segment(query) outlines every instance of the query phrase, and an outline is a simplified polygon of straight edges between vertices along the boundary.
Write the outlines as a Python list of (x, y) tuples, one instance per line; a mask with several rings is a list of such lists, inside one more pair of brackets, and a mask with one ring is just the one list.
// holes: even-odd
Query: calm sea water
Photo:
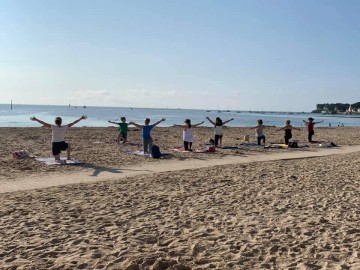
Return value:
[[(193, 124), (204, 121), (207, 115), (213, 120), (218, 116), (225, 120), (234, 118), (234, 121), (229, 122), (226, 126), (239, 126), (246, 127), (255, 126), (257, 119), (262, 119), (265, 125), (275, 125), (280, 127), (284, 125), (285, 120), (290, 119), (294, 126), (304, 126), (303, 120), (311, 116), (317, 121), (324, 120), (324, 122), (318, 125), (328, 127), (329, 123), (333, 126), (337, 126), (339, 122), (344, 124), (344, 126), (360, 126), (360, 118), (348, 116), (329, 115), (311, 114), (307, 113), (291, 114), (275, 112), (265, 112), (225, 111), (220, 111), (214, 110), (210, 111), (202, 110), (176, 109), (158, 109), (136, 108), (95, 107), (75, 107), (48, 105), (13, 105), (12, 111), (9, 104), (0, 104), (0, 127), (37, 127), (41, 125), (36, 122), (30, 121), (30, 117), (34, 116), (48, 123), (53, 123), (56, 116), (63, 117), (63, 123), (68, 123), (74, 121), (82, 115), (87, 115), (88, 119), (84, 120), (77, 124), (78, 127), (84, 126), (91, 127), (104, 127), (111, 126), (107, 120), (118, 121), (121, 116), (125, 116), (128, 121), (133, 121), (142, 125), (145, 118), (149, 117), (152, 123), (159, 120), (164, 117), (167, 120), (159, 125), (164, 127), (176, 124), (182, 124), (186, 118), (190, 118)], [(212, 126), (207, 120), (203, 126)]]

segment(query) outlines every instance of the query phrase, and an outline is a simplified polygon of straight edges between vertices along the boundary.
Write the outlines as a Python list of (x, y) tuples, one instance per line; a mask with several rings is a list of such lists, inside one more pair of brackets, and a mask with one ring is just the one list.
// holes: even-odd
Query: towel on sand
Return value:
[(68, 160), (65, 158), (61, 158), (61, 161), (56, 161), (54, 157), (39, 157), (34, 159), (36, 160), (43, 163), (47, 165), (73, 165), (84, 164), (84, 162), (80, 160)]

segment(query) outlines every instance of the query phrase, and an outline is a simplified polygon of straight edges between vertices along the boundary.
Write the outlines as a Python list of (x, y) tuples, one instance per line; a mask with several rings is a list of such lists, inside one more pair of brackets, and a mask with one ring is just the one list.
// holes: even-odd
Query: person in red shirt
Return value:
[(314, 120), (311, 116), (309, 119), (308, 117), (308, 121), (303, 120), (303, 121), (306, 125), (308, 130), (308, 142), (315, 142), (312, 140), (312, 136), (314, 135), (314, 125), (320, 123), (324, 122), (323, 121), (323, 120), (319, 122), (314, 122)]

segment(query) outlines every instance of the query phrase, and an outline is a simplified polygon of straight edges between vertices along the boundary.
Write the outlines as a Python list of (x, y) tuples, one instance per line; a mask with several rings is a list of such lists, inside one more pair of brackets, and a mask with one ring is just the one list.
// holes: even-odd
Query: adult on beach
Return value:
[(283, 128), (278, 129), (278, 131), (284, 130), (285, 132), (284, 136), (285, 144), (288, 145), (289, 143), (289, 141), (292, 137), (292, 129), (301, 131), (300, 130), (299, 128), (296, 128), (291, 125), (291, 121), (290, 120), (286, 120), (285, 125)]
[(219, 146), (218, 145), (222, 146), (223, 131), (222, 130), (223, 125), (224, 125), (229, 122), (233, 120), (234, 120), (234, 118), (228, 119), (230, 120), (222, 121), (220, 117), (216, 117), (215, 123), (214, 121), (213, 121), (208, 117), (205, 118), (210, 122), (210, 123), (214, 125), (215, 144), (215, 146)]
[(256, 128), (255, 129), (257, 140), (257, 144), (260, 145), (262, 140), (265, 146), (266, 138), (263, 131), (265, 127), (270, 127), (272, 126), (263, 125), (263, 121), (262, 119), (258, 119), (257, 122), (257, 126), (256, 126), (252, 128)]
[(150, 154), (152, 148), (153, 142), (153, 140), (151, 134), (152, 129), (160, 123), (166, 120), (167, 119), (163, 118), (157, 122), (151, 125), (150, 126), (150, 121), (152, 121), (148, 118), (146, 118), (144, 123), (146, 124), (144, 125), (137, 124), (134, 122), (129, 122), (129, 125), (133, 125), (139, 128), (142, 128), (143, 149), (145, 155), (146, 153), (149, 154)]
[(314, 122), (314, 120), (311, 116), (310, 118), (309, 116), (308, 121), (303, 120), (303, 121), (306, 125), (308, 130), (308, 142), (315, 142), (313, 141), (312, 141), (312, 137), (314, 134), (314, 125), (317, 124), (321, 123), (325, 120), (323, 120), (319, 122)]
[(191, 120), (190, 119), (186, 119), (184, 122), (184, 125), (178, 125), (174, 124), (175, 127), (183, 127), (183, 136), (184, 150), (187, 151), (192, 151), (192, 145), (194, 141), (192, 130), (193, 127), (196, 127), (204, 123), (204, 121), (197, 124), (191, 124)]
[(34, 116), (30, 118), (30, 120), (35, 121), (41, 124), (45, 127), (47, 128), (51, 128), (52, 132), (52, 152), (54, 156), (56, 161), (61, 161), (60, 157), (61, 151), (67, 151), (67, 159), (70, 160), (71, 158), (71, 147), (70, 143), (65, 142), (65, 134), (66, 130), (82, 120), (87, 118), (87, 116), (83, 115), (78, 119), (73, 122), (66, 125), (62, 125), (62, 121), (61, 117), (56, 117), (55, 120), (55, 125), (52, 125), (45, 122), (39, 119), (38, 119)]

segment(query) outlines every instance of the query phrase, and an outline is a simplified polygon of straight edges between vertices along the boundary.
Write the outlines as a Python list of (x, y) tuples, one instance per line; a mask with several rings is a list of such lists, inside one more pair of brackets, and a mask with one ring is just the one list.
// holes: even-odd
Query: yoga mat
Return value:
[(47, 165), (73, 165), (84, 164), (84, 162), (80, 160), (68, 160), (65, 158), (61, 158), (61, 162), (57, 161), (56, 161), (54, 157), (39, 157), (34, 159), (36, 160), (43, 163)]

